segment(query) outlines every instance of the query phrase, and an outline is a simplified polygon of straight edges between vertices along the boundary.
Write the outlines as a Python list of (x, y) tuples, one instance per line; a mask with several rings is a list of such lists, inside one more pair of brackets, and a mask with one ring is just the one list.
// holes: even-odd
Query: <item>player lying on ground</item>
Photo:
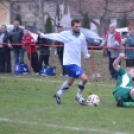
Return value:
[(76, 97), (76, 101), (80, 103), (82, 105), (86, 105), (86, 104), (82, 96), (82, 92), (84, 89), (85, 85), (87, 82), (88, 78), (84, 73), (81, 68), (81, 50), (83, 53), (85, 58), (90, 58), (90, 56), (88, 53), (87, 44), (84, 36), (80, 31), (81, 26), (81, 22), (79, 20), (75, 19), (71, 21), (71, 25), (72, 29), (69, 31), (64, 31), (60, 33), (56, 33), (48, 34), (39, 33), (41, 38), (47, 38), (56, 40), (60, 41), (64, 43), (64, 48), (63, 61), (63, 65), (68, 72), (68, 77), (67, 81), (64, 82), (61, 87), (54, 95), (55, 99), (56, 97), (57, 104), (60, 104), (61, 102), (61, 97), (63, 93), (69, 89), (69, 88), (73, 83), (75, 79), (80, 78), (81, 81), (80, 82), (78, 85), (78, 91)]
[(133, 85), (134, 73), (134, 69), (132, 67), (126, 68), (126, 69), (125, 71), (122, 67), (121, 68), (119, 64), (121, 60), (122, 59), (126, 59), (125, 54), (123, 53), (121, 53), (118, 58), (116, 58), (113, 64), (114, 69), (118, 72), (118, 78), (115, 89), (113, 93), (114, 97), (115, 98), (117, 102), (117, 106), (120, 107), (134, 107), (134, 90)]

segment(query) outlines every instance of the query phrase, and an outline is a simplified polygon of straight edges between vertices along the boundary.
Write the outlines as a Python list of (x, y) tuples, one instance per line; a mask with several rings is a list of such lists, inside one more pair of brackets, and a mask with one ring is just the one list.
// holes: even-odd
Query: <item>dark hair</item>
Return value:
[(57, 29), (62, 28), (63, 30), (63, 26), (57, 26)]
[(71, 22), (71, 26), (74, 26), (75, 23), (80, 23), (82, 22), (78, 19), (73, 19)]

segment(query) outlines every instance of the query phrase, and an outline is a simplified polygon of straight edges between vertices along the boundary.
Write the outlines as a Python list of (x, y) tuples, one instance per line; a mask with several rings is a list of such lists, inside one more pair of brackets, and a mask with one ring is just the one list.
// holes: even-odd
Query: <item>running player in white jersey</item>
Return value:
[(71, 85), (73, 84), (74, 80), (80, 78), (81, 81), (80, 82), (78, 85), (78, 89), (77, 93), (76, 98), (75, 98), (77, 102), (78, 102), (82, 105), (86, 105), (86, 104), (83, 97), (82, 96), (82, 92), (84, 89), (85, 85), (87, 82), (88, 78), (84, 73), (81, 68), (81, 52), (83, 52), (85, 58), (90, 58), (90, 56), (88, 53), (87, 45), (86, 40), (83, 34), (80, 32), (81, 24), (80, 20), (75, 19), (71, 21), (71, 25), (72, 29), (69, 31), (64, 31), (60, 33), (56, 33), (48, 34), (39, 33), (41, 38), (42, 37), (52, 39), (60, 41), (64, 43), (64, 50), (63, 61), (63, 65), (68, 72), (68, 79), (63, 83), (61, 87), (54, 95), (55, 99), (56, 97), (57, 104), (60, 104), (61, 102), (61, 97), (64, 92), (68, 90)]

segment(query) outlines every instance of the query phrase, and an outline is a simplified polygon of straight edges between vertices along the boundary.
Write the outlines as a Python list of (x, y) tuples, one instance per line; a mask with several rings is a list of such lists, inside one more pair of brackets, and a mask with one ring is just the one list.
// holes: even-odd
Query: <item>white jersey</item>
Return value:
[(64, 48), (63, 61), (63, 65), (68, 65), (75, 64), (79, 66), (81, 66), (81, 52), (83, 52), (85, 58), (90, 58), (90, 54), (89, 56), (87, 46), (86, 40), (83, 34), (81, 32), (78, 36), (74, 35), (72, 31), (64, 31), (60, 33), (57, 33), (45, 34), (41, 33), (40, 36), (40, 37), (45, 38), (56, 40), (64, 43)]

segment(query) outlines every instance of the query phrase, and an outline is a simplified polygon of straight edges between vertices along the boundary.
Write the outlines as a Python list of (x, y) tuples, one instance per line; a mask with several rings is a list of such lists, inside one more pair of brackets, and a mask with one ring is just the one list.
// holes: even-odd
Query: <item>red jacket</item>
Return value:
[(25, 46), (27, 54), (28, 53), (33, 52), (37, 52), (36, 43), (35, 45), (33, 37), (29, 34), (26, 36), (23, 35), (22, 40), (22, 42)]
[[(121, 38), (120, 33), (116, 31), (115, 34), (115, 39), (114, 37), (115, 41), (117, 41), (119, 43), (121, 43)], [(108, 36), (108, 32), (107, 32), (104, 38), (104, 40), (107, 40)]]

